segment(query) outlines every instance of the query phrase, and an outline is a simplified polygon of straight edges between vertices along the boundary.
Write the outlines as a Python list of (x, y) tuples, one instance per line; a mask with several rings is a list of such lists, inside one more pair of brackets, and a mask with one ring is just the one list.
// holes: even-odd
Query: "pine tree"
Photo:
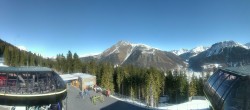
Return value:
[(77, 54), (75, 53), (74, 52), (73, 59), (73, 68), (74, 72), (81, 72), (81, 67), (82, 65), (80, 60)]
[(68, 51), (67, 58), (67, 69), (68, 73), (72, 73), (73, 71), (73, 62), (72, 55), (71, 51)]
[(122, 69), (123, 68), (120, 67), (116, 68), (116, 80), (118, 87), (118, 92), (122, 93), (121, 90), (121, 86), (124, 78), (124, 74)]
[(101, 86), (104, 88), (108, 90), (108, 89), (112, 91), (114, 91), (113, 76), (113, 68), (111, 64), (105, 63), (103, 64), (102, 65), (101, 70), (102, 74), (101, 79)]
[(66, 73), (67, 71), (68, 73), (68, 66), (67, 68), (68, 64), (67, 61), (64, 55), (62, 53), (61, 56), (61, 65), (60, 63), (62, 72)]
[(9, 47), (7, 46), (5, 46), (4, 51), (4, 61), (5, 65), (7, 65), (12, 66), (10, 65), (11, 63), (11, 55), (9, 49)]
[(197, 95), (197, 89), (196, 82), (196, 78), (193, 73), (189, 86), (189, 96), (193, 96)]

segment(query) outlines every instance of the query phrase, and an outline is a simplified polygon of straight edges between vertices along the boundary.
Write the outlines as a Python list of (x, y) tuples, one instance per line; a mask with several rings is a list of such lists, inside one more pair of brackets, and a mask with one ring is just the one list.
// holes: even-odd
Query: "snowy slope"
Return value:
[[(181, 103), (182, 104), (168, 105), (160, 105), (157, 107), (151, 107), (151, 109), (166, 110), (209, 110), (209, 104), (208, 100), (190, 100), (192, 101)], [(138, 102), (134, 100), (123, 98), (121, 98), (111, 95), (111, 97), (121, 101), (133, 104), (138, 106), (145, 107), (146, 107), (146, 104), (144, 103)]]
[(158, 109), (169, 110), (209, 110), (209, 102), (206, 100), (193, 100), (191, 101), (175, 105), (167, 106), (158, 107)]

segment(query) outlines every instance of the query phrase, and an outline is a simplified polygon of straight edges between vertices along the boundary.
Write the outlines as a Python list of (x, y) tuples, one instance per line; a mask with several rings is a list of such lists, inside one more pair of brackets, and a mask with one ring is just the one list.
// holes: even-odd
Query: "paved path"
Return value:
[[(67, 106), (67, 110), (144, 110), (147, 108), (138, 107), (140, 106), (133, 105), (126, 102), (120, 101), (116, 99), (109, 97), (105, 97), (104, 95), (104, 102), (102, 103), (98, 101), (97, 102), (95, 106), (91, 101), (89, 96), (85, 96), (84, 94), (84, 98), (80, 98), (79, 95), (79, 89), (77, 89), (71, 86), (70, 85), (68, 89)], [(100, 95), (100, 93), (95, 93), (94, 91), (90, 91), (90, 96), (96, 95)], [(65, 99), (65, 101), (64, 104), (66, 101)]]

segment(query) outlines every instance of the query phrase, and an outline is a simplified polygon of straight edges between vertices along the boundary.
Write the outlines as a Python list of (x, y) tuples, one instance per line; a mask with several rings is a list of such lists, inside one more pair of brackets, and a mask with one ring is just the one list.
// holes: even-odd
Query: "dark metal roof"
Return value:
[(228, 71), (232, 73), (233, 73), (243, 76), (250, 76), (250, 65), (246, 65), (248, 66), (234, 67), (229, 67), (222, 70)]
[(0, 67), (0, 73), (3, 72), (52, 72), (53, 70), (49, 68), (45, 67), (36, 67), (30, 66), (32, 67)]

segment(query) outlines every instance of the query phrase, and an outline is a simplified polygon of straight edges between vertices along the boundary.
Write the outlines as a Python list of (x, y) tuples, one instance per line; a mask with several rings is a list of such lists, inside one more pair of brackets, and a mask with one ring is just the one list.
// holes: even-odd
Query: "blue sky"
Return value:
[(0, 38), (17, 46), (24, 46), (30, 51), (40, 53), (44, 56), (55, 56), (59, 53), (67, 54), (68, 49), (79, 54), (80, 56), (88, 54), (99, 53), (103, 51), (120, 40), (128, 41), (134, 43), (142, 43), (164, 50), (170, 50), (183, 48), (190, 49), (202, 45), (209, 46), (214, 43), (226, 40), (234, 40), (241, 43), (245, 43), (250, 42), (250, 0), (162, 0), (0, 0)]

